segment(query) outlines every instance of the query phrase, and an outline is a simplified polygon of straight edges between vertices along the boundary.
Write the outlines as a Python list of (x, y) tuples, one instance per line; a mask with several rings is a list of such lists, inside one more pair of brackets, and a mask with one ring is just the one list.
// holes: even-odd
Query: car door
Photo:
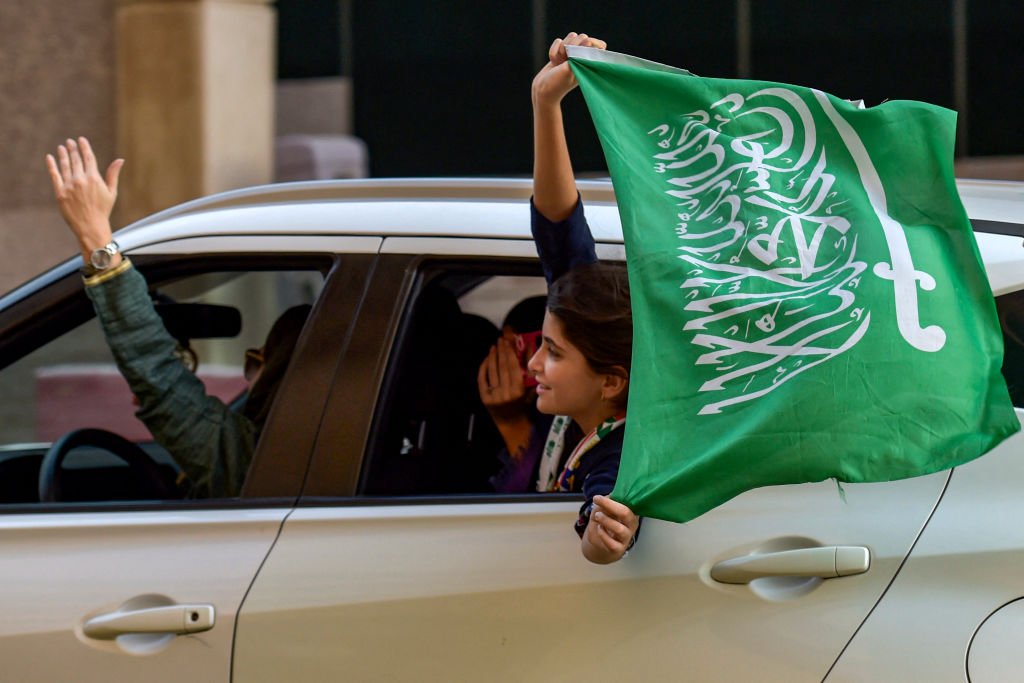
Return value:
[[(194, 290), (229, 296), (259, 318), (268, 300), (279, 296), (282, 307), (295, 296), (295, 281), (281, 278), (288, 274), (316, 273), (324, 281), (268, 418), (241, 495), (233, 499), (140, 500), (119, 494), (119, 500), (41, 503), (22, 492), (0, 503), (0, 658), (3, 681), (230, 680), (234, 624), (238, 607), (300, 492), (330, 382), (331, 372), (346, 343), (349, 323), (362, 298), (380, 240), (360, 238), (349, 244), (340, 238), (295, 239), (271, 252), (262, 241), (235, 236), (136, 246), (129, 254), (154, 285), (166, 280), (185, 294)], [(42, 280), (51, 282), (0, 311), (0, 342), (5, 354), (41, 358), (52, 366), (53, 344), (91, 324), (77, 325), (92, 315), (75, 268), (65, 268)], [(47, 446), (12, 431), (0, 451), (0, 465), (8, 474), (20, 472), (4, 455), (36, 463)], [(104, 478), (125, 469), (110, 464), (89, 468), (103, 454), (83, 453), (87, 485), (104, 486)], [(4, 387), (9, 394), (13, 383), (38, 381), (42, 369), (33, 366), (33, 372), (16, 373)], [(38, 428), (52, 405), (45, 402), (24, 413)], [(5, 362), (0, 381), (18, 368)], [(275, 275), (266, 287), (267, 277), (251, 279), (248, 272)], [(5, 415), (12, 421), (18, 407), (5, 405)], [(75, 338), (73, 352), (97, 343), (81, 344)], [(67, 368), (68, 358), (58, 353), (61, 366)], [(95, 367), (96, 358), (88, 357), (85, 367)], [(80, 406), (99, 400), (86, 395)], [(267, 332), (257, 325), (257, 340)]]
[[(1018, 432), (981, 458), (954, 469), (946, 494), (900, 573), (882, 601), (854, 638), (829, 676), (828, 681), (873, 681), (885, 677), (903, 680), (925, 680), (936, 683), (962, 681), (989, 683), (1024, 679), (1019, 643), (1024, 612), (1024, 527), (1019, 523), (1024, 513), (1024, 432)], [(1003, 241), (999, 262), (1003, 273), (989, 271), (1004, 337), (1003, 373), (1019, 419), (1024, 425), (1024, 289), (1020, 289), (1023, 255), (1019, 237)], [(992, 247), (991, 236), (978, 237), (983, 253)]]
[[(573, 527), (581, 500), (573, 494), (437, 494), (434, 490), (368, 495), (366, 472), (373, 471), (382, 412), (413, 386), (396, 383), (384, 368), (401, 355), (409, 330), (400, 323), (402, 296), (423, 296), (423, 254), (433, 254), (459, 278), (472, 278), (486, 258), (496, 274), (519, 274), (525, 262), (539, 274), (531, 242), (402, 238), (386, 240), (375, 283), (342, 366), (354, 392), (375, 395), (383, 382), (376, 418), (347, 413), (322, 431), (301, 504), (289, 518), (242, 607), (237, 632), (234, 680), (245, 683), (290, 677), (313, 680), (711, 680), (820, 681), (892, 580), (943, 492), (948, 473), (884, 484), (837, 486), (834, 482), (764, 488), (746, 493), (685, 526), (647, 519), (637, 546), (622, 561), (606, 567), (584, 561)], [(819, 578), (821, 552), (832, 558), (870, 558), (867, 570), (840, 578)], [(733, 584), (711, 578), (717, 564), (731, 562)], [(600, 258), (622, 259), (621, 246), (599, 245)], [(358, 463), (364, 444), (371, 462)]]

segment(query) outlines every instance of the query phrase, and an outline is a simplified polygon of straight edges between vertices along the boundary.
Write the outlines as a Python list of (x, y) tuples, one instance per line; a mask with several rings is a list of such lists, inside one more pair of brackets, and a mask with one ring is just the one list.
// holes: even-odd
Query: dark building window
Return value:
[(278, 78), (285, 79), (340, 76), (343, 72), (341, 31), (342, 27), (342, 3), (338, 0), (279, 0), (276, 4), (278, 40), (277, 68)]

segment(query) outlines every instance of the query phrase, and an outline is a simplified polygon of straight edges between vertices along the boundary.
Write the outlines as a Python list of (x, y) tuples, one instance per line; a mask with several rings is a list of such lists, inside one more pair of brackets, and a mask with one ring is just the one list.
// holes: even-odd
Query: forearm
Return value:
[[(75, 233), (81, 255), (85, 265), (90, 265), (92, 253), (97, 249), (101, 249), (113, 241), (112, 230), (109, 220), (102, 218), (98, 218), (92, 223), (78, 228)], [(122, 255), (118, 251), (111, 260), (110, 268), (116, 268), (122, 261)]]
[(165, 395), (171, 387), (180, 387), (185, 384), (201, 391), (201, 383), (184, 366), (175, 354), (176, 343), (166, 330), (149, 297), (145, 280), (129, 263), (124, 267), (86, 279), (86, 292), (92, 302), (112, 353), (119, 368), (142, 406)]
[[(87, 279), (86, 292), (91, 299), (117, 365), (139, 403), (137, 415), (148, 427), (156, 440), (163, 445), (186, 471), (194, 482), (212, 490), (233, 489), (242, 465), (234, 466), (232, 462), (217, 462), (223, 432), (252, 430), (245, 419), (231, 413), (222, 402), (206, 394), (204, 384), (177, 358), (175, 341), (166, 330), (149, 297), (145, 279), (127, 263), (126, 270)], [(212, 477), (214, 484), (207, 482)]]
[(565, 220), (572, 212), (577, 202), (577, 190), (565, 135), (560, 101), (552, 102), (535, 92), (533, 98), (534, 142), (534, 168), (533, 172), (534, 190), (534, 204), (538, 211), (548, 219), (555, 222)]
[(503, 419), (494, 418), (494, 421), (508, 452), (512, 458), (518, 460), (529, 446), (532, 430), (531, 422), (526, 415)]
[(532, 425), (526, 443), (514, 451), (510, 450), (499, 456), (504, 464), (501, 470), (489, 480), (496, 491), (504, 493), (529, 491), (534, 489), (536, 481), (536, 470), (545, 442), (548, 431), (548, 422), (542, 418), (536, 425)]

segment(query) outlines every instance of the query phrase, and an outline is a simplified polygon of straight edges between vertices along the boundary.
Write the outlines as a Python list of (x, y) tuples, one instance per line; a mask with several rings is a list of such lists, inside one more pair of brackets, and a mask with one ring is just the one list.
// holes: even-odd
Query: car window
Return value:
[[(367, 496), (393, 496), (491, 492), (489, 478), (498, 471), (503, 442), (479, 396), (477, 380), (479, 366), (496, 341), (508, 313), (521, 301), (546, 294), (544, 278), (513, 271), (502, 272), (500, 267), (447, 268), (428, 268), (422, 273), (418, 290), (407, 310), (391, 354), (359, 491)], [(539, 330), (544, 308), (542, 302), (533, 327)]]
[(1004, 360), (1002, 369), (1014, 406), (1024, 407), (1024, 289), (998, 297), (996, 302), (999, 319), (1004, 341)]
[[(118, 368), (99, 323), (88, 301), (78, 298), (56, 317), (87, 320), (66, 330), (58, 322), (39, 334), (31, 351), (0, 371), (0, 506), (40, 502), (40, 472), (46, 453), (65, 436), (95, 429), (79, 440), (83, 445), (70, 449), (58, 472), (60, 497), (42, 502), (77, 502), (204, 497), (192, 488), (179, 461), (137, 416), (138, 402)], [(313, 266), (308, 270), (222, 270), (182, 275), (179, 267), (173, 276), (150, 279), (150, 295), (170, 334), (178, 340), (178, 358), (199, 377), (207, 393), (239, 411), (247, 398), (246, 357), (257, 357), (269, 329), (281, 313), (293, 306), (314, 302), (323, 285), (324, 275)], [(138, 465), (112, 454), (106, 439), (121, 439), (138, 446), (154, 466), (141, 474)], [(156, 476), (163, 478), (166, 490), (139, 481)], [(140, 349), (144, 340), (131, 340), (130, 344)], [(258, 359), (249, 358), (250, 371)]]

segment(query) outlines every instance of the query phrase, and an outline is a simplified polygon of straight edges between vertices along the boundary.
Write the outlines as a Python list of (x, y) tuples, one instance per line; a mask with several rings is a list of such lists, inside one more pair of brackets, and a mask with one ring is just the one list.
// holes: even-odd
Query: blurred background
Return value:
[[(1024, 2), (1007, 0), (892, 0), (869, 2), (790, 0), (707, 0), (701, 3), (552, 0), (278, 0), (0, 0), (0, 121), (5, 159), (0, 179), (0, 293), (73, 254), (76, 248), (55, 211), (42, 157), (68, 135), (89, 135), (103, 163), (116, 156), (126, 157), (116, 224), (120, 226), (160, 209), (210, 193), (266, 182), (337, 177), (529, 174), (532, 157), (529, 85), (553, 38), (577, 29), (606, 39), (612, 49), (686, 68), (700, 75), (759, 79), (809, 85), (870, 105), (893, 99), (920, 99), (959, 111), (958, 176), (1024, 180), (1024, 55), (1018, 31), (1024, 24)], [(606, 174), (600, 147), (580, 97), (567, 103), (568, 131), (576, 169), (582, 174)]]

